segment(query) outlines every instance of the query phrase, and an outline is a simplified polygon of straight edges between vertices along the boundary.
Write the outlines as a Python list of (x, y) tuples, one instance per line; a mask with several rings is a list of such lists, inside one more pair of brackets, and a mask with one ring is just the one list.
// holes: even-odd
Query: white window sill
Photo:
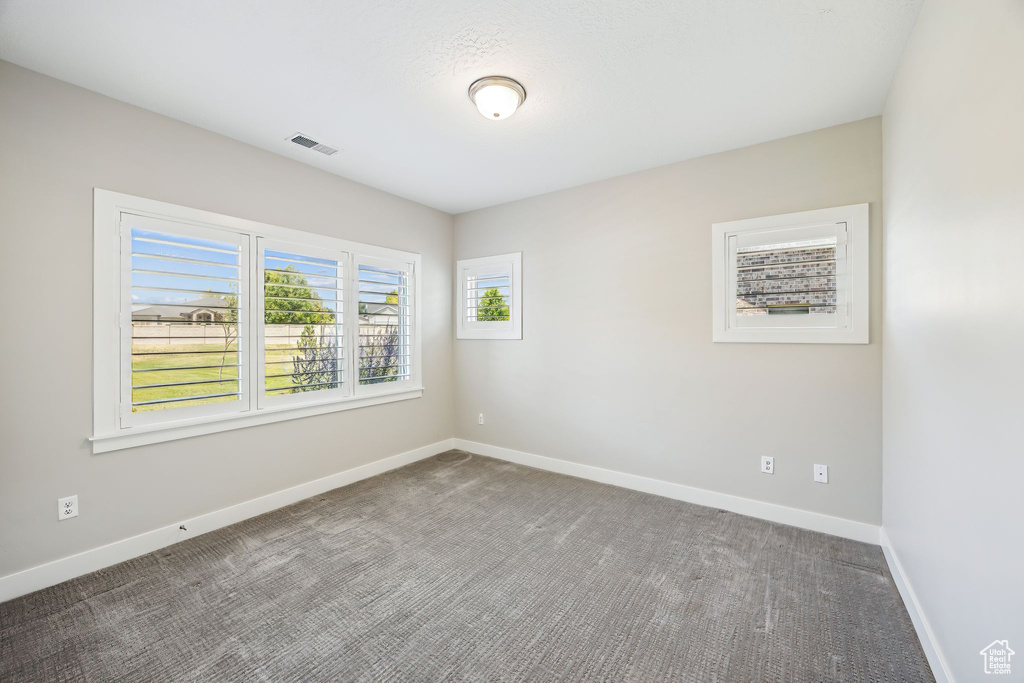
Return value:
[(353, 397), (316, 404), (267, 408), (254, 412), (238, 413), (151, 426), (127, 428), (112, 434), (93, 435), (90, 439), (95, 454), (162, 442), (316, 415), (418, 398), (423, 394), (423, 387), (415, 387), (365, 396)]

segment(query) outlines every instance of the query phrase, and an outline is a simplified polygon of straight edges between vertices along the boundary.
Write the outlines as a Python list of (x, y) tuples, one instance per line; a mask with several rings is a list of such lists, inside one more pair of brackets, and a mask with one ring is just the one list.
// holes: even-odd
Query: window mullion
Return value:
[(131, 230), (122, 217), (118, 222), (120, 253), (120, 271), (117, 321), (119, 329), (119, 406), (118, 423), (122, 428), (126, 426), (126, 422), (131, 413), (132, 391), (132, 364), (131, 360), (132, 344), (131, 285), (132, 251)]
[(345, 364), (345, 384), (347, 388), (346, 395), (351, 396), (356, 394), (358, 382), (358, 364), (359, 350), (358, 341), (359, 321), (358, 298), (358, 274), (356, 255), (350, 252), (346, 256), (345, 261), (344, 284), (344, 324), (343, 328), (346, 347)]
[(248, 238), (248, 281), (244, 286), (247, 296), (248, 323), (246, 327), (248, 337), (246, 351), (247, 367), (244, 367), (248, 406), (249, 411), (259, 411), (258, 398), (261, 394), (262, 374), (259, 369), (263, 367), (263, 341), (260, 333), (262, 329), (260, 311), (262, 300), (262, 281), (259, 275), (261, 260), (258, 253), (260, 238), (250, 234)]

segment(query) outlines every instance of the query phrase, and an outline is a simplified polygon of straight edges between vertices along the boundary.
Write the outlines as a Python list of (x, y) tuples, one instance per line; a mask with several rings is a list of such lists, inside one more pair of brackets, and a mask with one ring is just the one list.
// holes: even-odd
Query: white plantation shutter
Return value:
[(504, 255), (458, 260), (456, 270), (460, 303), (457, 322), (457, 337), (467, 339), (522, 339), (521, 327), (522, 311), (521, 252)]
[(844, 328), (849, 326), (847, 302), (851, 283), (846, 265), (847, 226), (844, 222), (734, 235), (729, 238), (730, 290), (734, 296), (735, 306), (730, 312), (732, 327), (758, 327)]
[(466, 294), (464, 315), (467, 323), (507, 323), (511, 320), (510, 309), (512, 279), (511, 264), (504, 267), (475, 269), (466, 273), (464, 285)]
[(121, 224), (122, 258), (122, 378), (121, 423), (127, 427), (168, 420), (162, 413), (173, 409), (176, 419), (247, 410), (245, 371), (247, 342), (246, 323), (247, 237), (235, 233), (154, 218), (122, 214)]
[(720, 342), (821, 343), (868, 343), (868, 204), (861, 204), (713, 224), (712, 228), (713, 318), (713, 340)]
[(833, 237), (821, 239), (737, 248), (736, 259), (737, 315), (742, 316), (783, 314), (788, 315), (833, 314), (837, 312), (839, 288), (837, 282), (837, 240)]
[(409, 382), (414, 377), (413, 337), (416, 332), (413, 326), (413, 269), (410, 263), (361, 256), (357, 258), (358, 351), (356, 367), (358, 382), (365, 393), (371, 386), (383, 391), (400, 382)]
[(260, 285), (257, 318), (258, 339), (263, 358), (258, 371), (261, 390), (258, 405), (317, 400), (345, 393), (344, 272), (347, 255), (343, 252), (259, 238), (257, 272)]
[(93, 306), (93, 453), (422, 397), (418, 300), (421, 257), (416, 253), (375, 246), (97, 189), (94, 195)]

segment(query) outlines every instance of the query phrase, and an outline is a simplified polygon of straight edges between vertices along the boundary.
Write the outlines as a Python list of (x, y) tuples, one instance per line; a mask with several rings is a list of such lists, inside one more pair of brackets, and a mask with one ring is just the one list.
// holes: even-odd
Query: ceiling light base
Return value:
[(484, 117), (494, 120), (508, 118), (522, 105), (526, 98), (526, 92), (524, 87), (513, 79), (501, 76), (486, 76), (475, 81), (470, 85), (468, 93), (470, 98)]

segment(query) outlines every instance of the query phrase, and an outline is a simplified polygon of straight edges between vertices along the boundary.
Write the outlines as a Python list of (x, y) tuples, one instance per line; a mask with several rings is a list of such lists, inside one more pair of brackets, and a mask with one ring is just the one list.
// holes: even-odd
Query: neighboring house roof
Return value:
[[(211, 312), (217, 312), (217, 307), (224, 306), (224, 300), (219, 297), (203, 297), (178, 306), (162, 305), (155, 305), (133, 310), (132, 315), (136, 318), (178, 318), (190, 315), (197, 311), (212, 308)], [(398, 304), (366, 303), (361, 305), (362, 311), (359, 315), (393, 315), (398, 313)]]
[[(181, 306), (159, 305), (155, 305), (135, 310), (131, 313), (134, 317), (179, 318), (195, 312), (195, 311), (224, 305), (224, 299), (214, 296), (212, 297), (206, 297), (187, 302)], [(211, 312), (216, 311), (215, 307)], [(192, 308), (184, 308), (188, 306)]]
[(365, 312), (361, 311), (360, 315), (366, 315), (397, 314), (398, 310), (397, 304), (366, 303), (361, 305)]

